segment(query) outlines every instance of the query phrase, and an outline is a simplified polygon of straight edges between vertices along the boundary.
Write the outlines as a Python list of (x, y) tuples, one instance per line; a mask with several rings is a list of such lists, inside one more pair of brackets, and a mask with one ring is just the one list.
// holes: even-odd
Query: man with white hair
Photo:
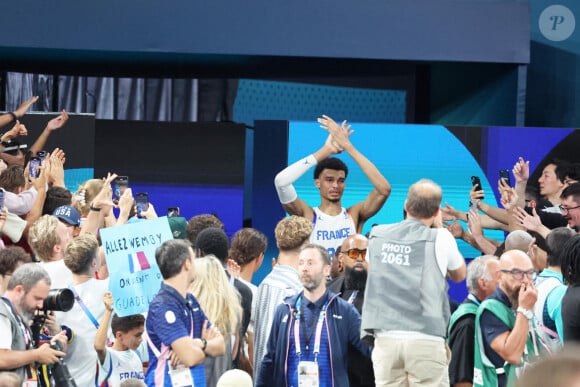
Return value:
[(449, 367), (449, 373), (450, 385), (456, 387), (465, 387), (472, 386), (473, 378), (474, 357), (475, 317), (477, 309), (481, 302), (495, 291), (498, 282), (497, 275), (499, 268), (498, 257), (491, 255), (485, 255), (475, 259), (468, 265), (467, 270), (466, 284), (469, 292), (468, 296), (452, 315), (450, 321), (448, 329), (448, 342), (452, 355)]

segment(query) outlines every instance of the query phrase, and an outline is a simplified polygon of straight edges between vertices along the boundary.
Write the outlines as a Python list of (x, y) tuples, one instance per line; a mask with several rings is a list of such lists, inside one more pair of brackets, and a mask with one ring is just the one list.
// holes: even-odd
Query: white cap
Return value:
[(252, 377), (246, 372), (242, 370), (237, 369), (233, 369), (225, 372), (219, 379), (215, 387), (253, 387)]

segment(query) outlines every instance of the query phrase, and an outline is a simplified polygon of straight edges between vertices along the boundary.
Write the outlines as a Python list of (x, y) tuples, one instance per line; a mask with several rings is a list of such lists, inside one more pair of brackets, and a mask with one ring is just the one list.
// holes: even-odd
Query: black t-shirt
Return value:
[(245, 336), (250, 321), (252, 305), (252, 300), (253, 296), (250, 288), (239, 280), (235, 279), (234, 282), (234, 286), (240, 294), (241, 298), (241, 304), (243, 312), (242, 318), (242, 322), (240, 332), (241, 337)]
[[(536, 211), (543, 225), (550, 229), (553, 229), (559, 227), (564, 227), (567, 225), (567, 221), (561, 213), (545, 211), (545, 209), (550, 209), (555, 206), (549, 201), (545, 199), (540, 199), (537, 204)], [(531, 209), (526, 208), (526, 210), (531, 216), (532, 214)]]
[(576, 342), (576, 343), (580, 342), (580, 284), (570, 285), (569, 286), (562, 300), (562, 317), (565, 343)]
[[(451, 360), (449, 366), (449, 377), (451, 385), (461, 382), (472, 382), (473, 378), (474, 360), (475, 321), (475, 314), (466, 314), (456, 322), (451, 331), (449, 337), (449, 344), (452, 354)], [(468, 299), (463, 303), (474, 303)]]
[[(350, 386), (365, 387), (375, 386), (375, 382), (373, 366), (371, 359), (361, 354), (359, 350), (349, 344), (348, 351), (348, 373)], [(341, 297), (347, 301), (351, 298), (353, 291), (349, 289), (345, 289), (345, 278), (344, 276), (333, 279), (327, 286), (328, 290), (337, 293), (341, 293)], [(358, 291), (352, 302), (359, 313), (361, 313), (364, 300), (364, 291)], [(374, 345), (373, 339), (369, 337), (362, 339), (371, 346)]]

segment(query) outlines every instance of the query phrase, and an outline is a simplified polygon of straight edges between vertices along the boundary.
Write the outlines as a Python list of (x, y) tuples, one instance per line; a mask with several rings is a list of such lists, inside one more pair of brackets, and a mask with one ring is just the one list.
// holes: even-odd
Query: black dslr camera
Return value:
[[(51, 366), (51, 373), (55, 383), (55, 386), (64, 387), (77, 387), (76, 383), (72, 377), (66, 364), (62, 358), (59, 358), (59, 361)], [(62, 351), (63, 349), (61, 344), (59, 341), (55, 341), (54, 344), (51, 344), (51, 348), (55, 350)]]
[(45, 313), (48, 311), (57, 311), (66, 312), (70, 310), (74, 305), (74, 301), (75, 301), (73, 292), (67, 288), (60, 289), (50, 289), (48, 296), (44, 299), (43, 308), (42, 308)]
[[(50, 342), (52, 338), (41, 333), (43, 327), (46, 319), (47, 311), (53, 311), (68, 312), (74, 305), (75, 300), (73, 292), (66, 287), (61, 289), (51, 289), (48, 294), (43, 303), (42, 312), (34, 316), (31, 326), (32, 337), (37, 348), (39, 344), (46, 342)], [(70, 387), (78, 387), (72, 377), (64, 360), (61, 357), (58, 362), (49, 367), (50, 373), (55, 381), (55, 386)], [(63, 350), (61, 343), (56, 341), (50, 344), (51, 348), (59, 351)]]

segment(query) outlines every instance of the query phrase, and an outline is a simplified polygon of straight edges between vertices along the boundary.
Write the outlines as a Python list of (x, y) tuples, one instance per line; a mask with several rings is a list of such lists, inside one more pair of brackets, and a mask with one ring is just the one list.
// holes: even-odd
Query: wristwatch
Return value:
[(2, 139), (4, 136), (4, 134), (3, 134), (1, 135), (0, 136), (0, 144), (5, 147), (10, 146), (12, 141), (11, 140), (10, 138), (8, 141), (2, 141)]
[(531, 320), (534, 316), (534, 314), (532, 310), (529, 310), (524, 308), (520, 306), (520, 307), (517, 308), (516, 312), (522, 313), (527, 320)]

